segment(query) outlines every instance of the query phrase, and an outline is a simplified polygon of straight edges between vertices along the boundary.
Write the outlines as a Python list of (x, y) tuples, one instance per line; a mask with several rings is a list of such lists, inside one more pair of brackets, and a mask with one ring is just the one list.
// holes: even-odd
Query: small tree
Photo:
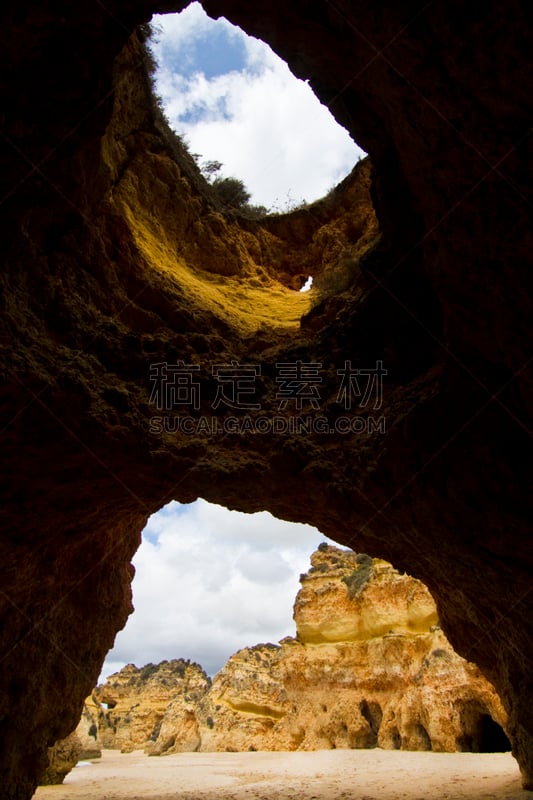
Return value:
[(222, 162), (215, 160), (209, 160), (203, 162), (201, 166), (201, 170), (205, 177), (210, 181), (213, 177), (213, 176), (220, 172), (222, 166)]
[(233, 177), (222, 178), (218, 177), (213, 181), (212, 185), (216, 198), (227, 208), (241, 209), (247, 205), (250, 199), (251, 195), (246, 189), (242, 181)]

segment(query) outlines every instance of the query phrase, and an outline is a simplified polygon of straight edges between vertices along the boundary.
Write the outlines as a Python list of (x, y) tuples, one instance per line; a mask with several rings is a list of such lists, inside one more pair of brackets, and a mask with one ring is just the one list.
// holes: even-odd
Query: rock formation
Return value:
[(102, 754), (102, 747), (98, 735), (98, 722), (97, 707), (91, 697), (84, 705), (81, 718), (75, 731), (64, 739), (58, 741), (47, 750), (48, 765), (39, 780), (39, 785), (46, 785), (61, 784), (66, 776), (74, 767), (78, 761), (100, 758)]
[(282, 641), (282, 676), (290, 707), (285, 726), (292, 742), (302, 749), (321, 747), (371, 747), (376, 745), (385, 749), (431, 749), (435, 751), (481, 750), (485, 727), (497, 730), (507, 719), (494, 689), (480, 673), (479, 669), (456, 654), (439, 627), (435, 605), (425, 586), (418, 581), (398, 572), (388, 563), (323, 545), (311, 558), (312, 568), (303, 578), (294, 611), (297, 633), (297, 641)]
[(75, 732), (64, 739), (57, 742), (48, 750), (48, 765), (40, 777), (39, 782), (40, 785), (52, 785), (61, 784), (66, 776), (73, 768), (80, 758), (82, 751), (82, 743)]
[[(163, 662), (157, 665), (149, 664), (139, 669), (131, 664), (112, 676), (93, 693), (94, 700), (100, 704), (99, 721), (99, 736), (104, 747), (128, 752), (145, 747), (156, 754), (158, 750), (169, 752), (199, 749), (199, 737), (196, 722), (190, 710), (210, 687), (210, 680), (199, 665), (180, 659)], [(167, 734), (170, 727), (173, 731)]]
[[(2, 4), (1, 275), (3, 507), (0, 614), (0, 715), (5, 742), (0, 758), (5, 800), (28, 800), (46, 763), (47, 747), (73, 730), (114, 638), (130, 612), (130, 562), (148, 515), (173, 498), (186, 503), (199, 496), (243, 511), (268, 510), (279, 517), (311, 523), (342, 543), (387, 559), (426, 582), (436, 600), (442, 627), (459, 653), (477, 664), (498, 689), (508, 715), (508, 731), (527, 787), (533, 787), (532, 669), (533, 615), (530, 470), (531, 382), (530, 362), (531, 276), (531, 6), (526, 0), (488, 1), (480, 9), (458, 1), (381, 4), (271, 0), (203, 0), (208, 14), (222, 15), (269, 43), (343, 123), (372, 158), (332, 199), (292, 218), (258, 222), (222, 214), (156, 114), (138, 28), (155, 11), (180, 11), (183, 0), (113, 0), (91, 5), (29, 2)], [(234, 410), (211, 407), (216, 393), (212, 365), (260, 365), (256, 395), (264, 418), (298, 416), (292, 402), (280, 409), (275, 364), (321, 363), (320, 430), (275, 432), (210, 434), (176, 428), (182, 409), (172, 409), (168, 426), (151, 400), (157, 392), (149, 365), (199, 365), (200, 414), (223, 422)], [(371, 409), (352, 407), (358, 425), (340, 431), (339, 370), (373, 369), (380, 360), (387, 372), (379, 415), (387, 425), (375, 431)], [(304, 297), (290, 289), (299, 275), (323, 276), (323, 289)]]
[(98, 731), (98, 716), (99, 706), (92, 696), (86, 700), (84, 705), (82, 715), (75, 732), (81, 743), (81, 747), (80, 760), (88, 760), (100, 758), (102, 754), (102, 744), (99, 738)]
[[(293, 609), (298, 636), (282, 640), (281, 645), (263, 644), (237, 651), (215, 677), (211, 687), (195, 664), (191, 666), (193, 682), (165, 683), (172, 700), (164, 710), (163, 695), (157, 694), (157, 715), (154, 719), (153, 686), (139, 678), (143, 671), (128, 665), (95, 693), (104, 702), (111, 700), (112, 710), (101, 714), (104, 730), (102, 737), (107, 747), (123, 748), (143, 747), (152, 755), (189, 750), (216, 751), (279, 750), (381, 747), (385, 749), (431, 750), (443, 752), (509, 749), (503, 727), (507, 718), (495, 690), (475, 667), (456, 654), (439, 627), (435, 605), (427, 589), (419, 581), (401, 574), (386, 562), (323, 544), (311, 557), (312, 569), (301, 577), (302, 585)], [(143, 670), (152, 671), (158, 686), (162, 679), (152, 664)], [(159, 668), (164, 675), (167, 671), (165, 663)]]

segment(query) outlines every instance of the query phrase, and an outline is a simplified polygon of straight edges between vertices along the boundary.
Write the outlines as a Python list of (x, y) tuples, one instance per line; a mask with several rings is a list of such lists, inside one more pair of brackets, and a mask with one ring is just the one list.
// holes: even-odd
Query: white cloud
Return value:
[[(175, 57), (190, 53), (195, 41), (208, 34), (213, 28), (213, 20), (209, 18), (198, 1), (192, 2), (181, 14), (154, 15), (152, 22), (156, 32), (157, 48), (158, 55), (166, 60), (171, 56)], [(219, 29), (223, 28), (227, 35), (231, 37), (240, 35), (240, 31), (223, 18), (215, 23)]]
[[(191, 150), (210, 160), (220, 160), (224, 165), (224, 174), (239, 177), (251, 192), (253, 202), (284, 207), (287, 201), (314, 200), (323, 195), (350, 171), (356, 161), (363, 153), (353, 142), (348, 133), (335, 122), (328, 109), (320, 103), (308, 85), (294, 77), (286, 64), (263, 43), (247, 36), (224, 21), (212, 22), (195, 3), (181, 14), (158, 18), (164, 29), (154, 50), (161, 67), (157, 80), (157, 90), (163, 100), (168, 116), (178, 133), (185, 135)], [(245, 68), (208, 79), (200, 70), (190, 75), (185, 67), (177, 74), (174, 47), (183, 48), (186, 38), (190, 49), (196, 34), (203, 36), (213, 25), (225, 25), (232, 36), (242, 37), (245, 53)], [(182, 17), (185, 30), (180, 30)]]
[(311, 526), (278, 520), (266, 512), (250, 515), (232, 511), (200, 500), (188, 506), (172, 503), (150, 519), (143, 536), (143, 542), (134, 559), (136, 570), (133, 586), (135, 612), (117, 638), (114, 649), (109, 653), (103, 673), (107, 675), (129, 661), (141, 666), (146, 663), (181, 657), (197, 661), (210, 673), (217, 671), (232, 653), (242, 647), (266, 641), (276, 642), (287, 635), (294, 635), (292, 608), (299, 585), (298, 576), (309, 569), (309, 556), (325, 537)]

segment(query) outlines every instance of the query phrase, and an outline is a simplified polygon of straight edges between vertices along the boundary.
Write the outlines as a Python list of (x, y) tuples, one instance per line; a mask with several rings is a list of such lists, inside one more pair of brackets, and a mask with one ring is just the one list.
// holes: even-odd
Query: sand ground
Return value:
[(104, 751), (102, 759), (76, 767), (67, 777), (62, 786), (39, 788), (34, 800), (197, 800), (519, 800), (533, 800), (533, 792), (522, 791), (517, 765), (510, 754), (443, 754), (427, 752), (384, 751), (376, 749), (306, 752), (185, 753), (160, 757), (147, 757), (141, 752), (122, 754), (116, 751)]

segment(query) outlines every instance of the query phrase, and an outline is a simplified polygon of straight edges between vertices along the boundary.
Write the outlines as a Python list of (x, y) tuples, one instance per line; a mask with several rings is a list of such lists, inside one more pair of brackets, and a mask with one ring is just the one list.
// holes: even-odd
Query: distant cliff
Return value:
[(211, 681), (199, 665), (181, 659), (163, 662), (157, 665), (149, 664), (140, 669), (131, 664), (109, 678), (106, 683), (95, 690), (93, 697), (101, 706), (99, 714), (99, 735), (104, 748), (119, 749), (125, 752), (148, 747), (166, 734), (170, 723), (173, 731), (169, 736), (176, 744), (176, 749), (180, 751), (200, 749), (200, 739), (195, 716), (196, 705), (209, 689)]
[(381, 747), (385, 749), (431, 750), (444, 752), (510, 749), (503, 729), (506, 717), (496, 691), (475, 666), (456, 654), (440, 629), (435, 604), (423, 583), (400, 573), (386, 562), (323, 544), (311, 557), (311, 570), (301, 577), (302, 586), (293, 605), (297, 636), (285, 638), (279, 645), (263, 644), (237, 651), (211, 682), (199, 666), (180, 661), (137, 669), (130, 664), (97, 689), (95, 697), (108, 708), (100, 710), (100, 737), (104, 746), (129, 750), (142, 747), (151, 755), (183, 751), (301, 750)]

